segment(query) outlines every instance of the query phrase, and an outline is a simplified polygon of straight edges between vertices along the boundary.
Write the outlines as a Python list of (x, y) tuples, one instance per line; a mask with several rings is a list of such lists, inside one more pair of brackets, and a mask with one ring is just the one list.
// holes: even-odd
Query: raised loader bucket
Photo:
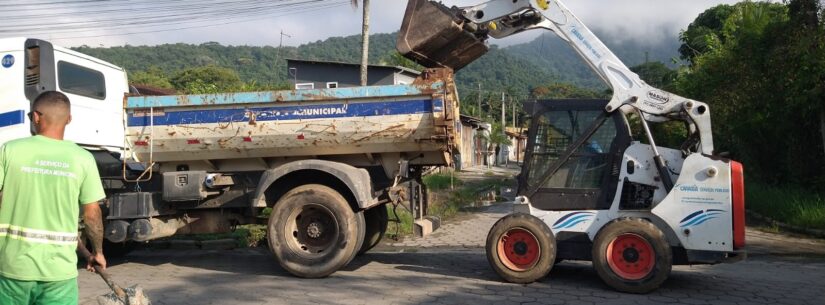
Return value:
[(396, 45), (398, 51), (404, 56), (428, 68), (436, 68), (445, 67), (459, 70), (487, 52), (488, 48), (485, 43), (486, 31), (478, 29), (475, 25), (467, 22), (457, 15), (457, 10), (453, 10), (439, 3), (426, 0), (409, 0)]

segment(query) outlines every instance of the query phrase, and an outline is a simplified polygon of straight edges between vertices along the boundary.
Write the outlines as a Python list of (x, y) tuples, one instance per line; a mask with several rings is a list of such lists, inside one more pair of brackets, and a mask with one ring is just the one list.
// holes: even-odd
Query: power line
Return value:
[[(281, 14), (279, 15), (270, 15), (259, 18), (253, 18), (242, 20), (229, 21), (221, 23), (215, 23), (204, 25), (200, 25), (153, 30), (139, 31), (93, 35), (88, 35), (64, 37), (52, 38), (50, 40), (63, 40), (68, 39), (91, 38), (132, 35), (137, 34), (141, 34), (176, 31), (191, 29), (217, 26), (240, 23), (259, 20), (272, 17), (280, 17), (292, 14)], [(349, 5), (347, 2), (342, 4), (334, 4), (327, 7), (323, 7), (300, 11), (299, 13), (305, 13)]]
[[(60, 1), (29, 3), (29, 5), (59, 5), (51, 8), (50, 12), (66, 9), (65, 4), (83, 4), (68, 9), (79, 10), (73, 14), (66, 13), (62, 14), (53, 13), (39, 14), (16, 14), (12, 16), (3, 16), (6, 11), (0, 11), (0, 20), (20, 18), (26, 17), (27, 22), (10, 25), (0, 25), (0, 33), (50, 34), (87, 33), (99, 30), (113, 31), (111, 33), (52, 38), (53, 40), (113, 36), (175, 31), (232, 24), (340, 7), (348, 5), (350, 0), (281, 0), (277, 1), (257, 0), (250, 1), (226, 0), (181, 0), (170, 3), (160, 3), (150, 0), (111, 0), (107, 1), (91, 0), (79, 0), (77, 1)], [(102, 15), (107, 17), (89, 20), (85, 18), (70, 21), (54, 22), (58, 16), (83, 16), (90, 13), (98, 17)], [(112, 8), (111, 3), (132, 3), (128, 8)], [(173, 25), (185, 25), (176, 27), (168, 27)], [(103, 3), (107, 4), (108, 8), (104, 7)], [(98, 7), (93, 9), (90, 5)]]
[[(49, 22), (45, 27), (41, 22), (36, 25), (31, 24), (0, 26), (0, 33), (17, 32), (46, 32), (50, 33), (69, 32), (75, 32), (80, 29), (98, 29), (102, 27), (121, 27), (133, 25), (141, 25), (146, 26), (156, 24), (160, 25), (167, 24), (179, 24), (204, 20), (211, 21), (215, 18), (225, 19), (233, 17), (254, 16), (279, 11), (300, 10), (316, 8), (322, 5), (329, 6), (320, 2), (325, 0), (306, 0), (299, 2), (294, 2), (271, 5), (261, 5), (230, 8), (218, 8), (207, 10), (183, 11), (177, 10), (168, 10), (175, 13), (165, 14), (155, 14), (151, 15), (141, 14), (126, 18), (112, 17), (103, 19), (63, 22)], [(346, 3), (345, 0), (338, 0), (333, 5)]]
[(223, 20), (244, 17), (265, 15), (278, 12), (290, 12), (311, 10), (317, 8), (325, 8), (339, 6), (347, 2), (341, 2), (331, 5), (326, 5), (308, 4), (299, 6), (259, 8), (252, 10), (243, 9), (235, 10), (227, 10), (220, 12), (211, 12), (204, 14), (179, 14), (159, 16), (152, 18), (136, 17), (124, 20), (112, 19), (104, 19), (71, 23), (57, 24), (45, 27), (39, 26), (5, 28), (0, 25), (0, 33), (14, 33), (18, 32), (41, 33), (47, 33), (52, 34), (74, 32), (99, 29), (103, 28), (107, 29), (140, 26), (152, 26), (169, 25), (202, 22), (212, 22), (218, 20)]

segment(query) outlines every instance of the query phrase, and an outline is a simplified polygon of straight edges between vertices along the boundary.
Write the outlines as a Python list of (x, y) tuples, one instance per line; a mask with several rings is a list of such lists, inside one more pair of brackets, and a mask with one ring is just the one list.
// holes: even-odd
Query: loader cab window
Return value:
[(571, 101), (541, 101), (541, 106), (544, 110), (535, 115), (531, 127), (528, 151), (527, 167), (522, 175), (526, 193), (534, 207), (545, 210), (568, 210), (601, 209), (609, 208), (618, 180), (618, 171), (622, 153), (630, 142), (630, 136), (621, 114), (606, 114), (603, 109), (608, 101)]
[[(536, 131), (530, 170), (528, 177), (531, 185), (541, 184), (543, 179), (554, 163), (557, 163), (569, 146), (579, 140), (599, 115), (601, 111), (549, 111), (539, 117)], [(609, 140), (605, 145), (604, 141), (593, 139), (592, 143), (588, 143), (579, 148), (583, 153), (587, 151), (603, 151), (610, 145)], [(567, 182), (563, 174), (558, 174), (544, 184), (548, 187), (562, 187), (581, 183)], [(579, 150), (575, 155), (579, 155)], [(562, 172), (568, 172), (561, 169)]]
[(104, 100), (106, 96), (105, 79), (103, 73), (92, 69), (64, 61), (59, 61), (57, 67), (58, 73), (58, 84), (61, 91), (91, 98)]

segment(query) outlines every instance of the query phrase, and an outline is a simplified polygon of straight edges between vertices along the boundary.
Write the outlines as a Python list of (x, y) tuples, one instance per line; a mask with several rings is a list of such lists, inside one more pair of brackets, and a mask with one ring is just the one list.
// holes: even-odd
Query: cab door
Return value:
[(123, 96), (127, 90), (125, 78), (122, 70), (114, 68), (106, 63), (90, 59), (70, 51), (62, 49), (55, 49), (55, 62), (57, 89), (68, 96), (72, 104), (72, 121), (66, 128), (66, 138), (79, 144), (95, 146), (118, 147), (123, 146), (123, 123), (122, 110)]
[(520, 195), (527, 196), (534, 207), (543, 210), (588, 210), (609, 209), (616, 191), (622, 155), (630, 143), (630, 134), (623, 115), (617, 112), (607, 114), (604, 110), (607, 100), (549, 100), (536, 102), (529, 134), (526, 160), (520, 178)]

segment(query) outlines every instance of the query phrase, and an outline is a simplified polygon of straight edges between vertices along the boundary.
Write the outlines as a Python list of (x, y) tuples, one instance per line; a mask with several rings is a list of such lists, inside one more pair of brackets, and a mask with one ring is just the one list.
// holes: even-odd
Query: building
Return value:
[[(313, 89), (353, 87), (360, 86), (360, 64), (338, 62), (294, 59), (287, 59), (288, 74), (290, 81), (296, 89)], [(372, 86), (383, 85), (410, 84), (421, 72), (412, 69), (396, 66), (368, 65), (368, 85)]]
[(507, 136), (511, 143), (508, 154), (508, 160), (511, 162), (515, 162), (519, 163), (523, 161), (525, 153), (527, 139), (526, 130), (519, 128), (515, 128), (507, 127), (505, 132)]
[(456, 161), (456, 168), (459, 170), (476, 166), (482, 166), (490, 164), (489, 159), (491, 151), (489, 150), (487, 136), (491, 129), (491, 124), (480, 119), (465, 115), (460, 115), (461, 127), (460, 131), (461, 141), (461, 146), (459, 149), (459, 154)]

